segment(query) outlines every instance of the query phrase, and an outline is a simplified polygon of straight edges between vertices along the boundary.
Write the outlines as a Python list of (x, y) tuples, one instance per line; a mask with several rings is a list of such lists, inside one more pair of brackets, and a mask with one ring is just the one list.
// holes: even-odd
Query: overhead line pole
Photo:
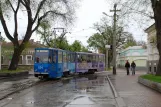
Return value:
[(117, 14), (116, 13), (122, 10), (117, 10), (116, 7), (117, 9), (117, 4), (114, 4), (114, 9), (112, 10), (110, 10), (110, 12), (114, 12), (113, 21), (113, 47), (112, 45), (113, 49), (112, 47), (113, 51), (113, 74), (116, 75), (116, 26), (117, 18), (116, 20)]

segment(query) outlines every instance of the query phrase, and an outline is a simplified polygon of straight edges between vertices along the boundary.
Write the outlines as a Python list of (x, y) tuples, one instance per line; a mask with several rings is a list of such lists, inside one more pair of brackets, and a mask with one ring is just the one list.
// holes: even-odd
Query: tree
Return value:
[(132, 35), (129, 35), (129, 36), (126, 41), (126, 42), (123, 46), (124, 49), (128, 48), (130, 46), (136, 46), (137, 44), (136, 40), (134, 39)]
[(63, 39), (60, 35), (60, 37), (58, 37), (52, 41), (55, 42), (56, 46), (56, 48), (62, 49), (65, 50), (69, 50), (70, 49), (70, 45), (69, 45), (67, 40), (66, 37), (63, 37)]
[(82, 47), (81, 42), (77, 40), (76, 39), (70, 47), (70, 50), (74, 52), (80, 52)]
[(88, 48), (87, 48), (84, 46), (82, 46), (81, 49), (82, 52), (89, 52)]
[[(99, 50), (99, 52), (104, 53), (105, 55), (106, 51), (105, 45), (112, 45), (113, 32), (113, 28), (105, 23), (102, 24), (104, 25), (95, 24), (95, 28), (97, 29), (98, 33), (93, 34), (87, 41), (89, 45), (89, 47), (91, 47), (95, 49)], [(124, 44), (129, 41), (133, 39), (132, 35), (128, 32), (124, 32), (124, 31), (123, 27), (117, 26), (116, 35), (116, 40), (117, 42), (116, 47), (119, 48), (123, 48)], [(108, 58), (108, 62), (111, 62), (112, 61), (113, 53), (112, 55), (112, 50), (109, 50)], [(109, 64), (108, 67), (110, 67), (110, 63), (107, 64)]]
[(51, 47), (53, 46), (53, 43), (50, 37), (52, 36), (51, 26), (48, 21), (45, 20), (41, 22), (37, 30), (36, 29), (36, 33), (40, 35), (44, 45), (48, 45), (46, 46)]
[[(1, 0), (0, 3), (0, 20), (5, 33), (7, 38), (13, 43), (14, 51), (10, 66), (9, 65), (9, 70), (16, 70), (17, 68), (19, 59), (22, 52), (25, 49), (26, 45), (34, 32), (37, 30), (40, 24), (43, 20), (54, 21), (58, 21), (71, 22), (73, 18), (74, 8), (73, 9), (75, 2), (71, 0)], [(22, 12), (27, 14), (27, 25), (24, 37), (21, 43), (18, 40), (19, 35), (20, 35), (18, 31), (19, 20), (18, 15), (19, 12)], [(14, 32), (12, 35), (8, 28), (7, 23), (6, 24), (8, 17), (9, 19), (13, 18), (14, 22)]]
[[(126, 0), (122, 1), (117, 2), (122, 5), (122, 10), (124, 14), (121, 14), (125, 16), (126, 15), (131, 17), (130, 20), (131, 22), (132, 17), (137, 17), (137, 21), (141, 21), (139, 22), (146, 21), (144, 20), (148, 18), (150, 19), (154, 19), (155, 23), (156, 33), (156, 39), (157, 43), (156, 41), (158, 52), (159, 52), (159, 56), (160, 56), (157, 68), (156, 76), (157, 75), (161, 76), (161, 0)], [(139, 14), (141, 19), (138, 18), (138, 15), (133, 15), (131, 14), (135, 13)], [(146, 22), (147, 24), (147, 21)], [(145, 26), (145, 23), (144, 24)]]

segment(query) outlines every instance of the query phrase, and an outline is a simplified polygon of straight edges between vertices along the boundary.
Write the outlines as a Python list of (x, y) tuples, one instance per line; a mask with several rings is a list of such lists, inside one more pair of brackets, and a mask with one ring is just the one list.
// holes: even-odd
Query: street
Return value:
[(91, 75), (84, 75), (76, 77), (69, 79), (57, 80), (53, 80), (43, 81), (36, 85), (32, 87), (19, 92), (12, 95), (0, 101), (0, 107), (117, 107), (117, 104), (107, 78), (108, 73), (106, 72), (101, 72), (103, 73), (98, 73)]

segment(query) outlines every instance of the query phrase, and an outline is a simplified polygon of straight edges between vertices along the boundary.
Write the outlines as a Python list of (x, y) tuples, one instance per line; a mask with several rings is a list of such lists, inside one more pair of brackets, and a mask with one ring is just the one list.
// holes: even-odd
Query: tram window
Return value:
[(99, 62), (103, 62), (103, 56), (99, 56)]
[(62, 63), (62, 52), (58, 52), (58, 63)]
[(96, 58), (96, 62), (98, 62), (99, 56), (97, 54)]
[(39, 63), (39, 57), (36, 57), (36, 63)]
[(96, 57), (97, 56), (93, 55), (92, 62), (96, 62)]
[(82, 62), (81, 55), (79, 54), (78, 53), (77, 58), (78, 62)]
[(56, 63), (57, 57), (57, 51), (53, 51), (53, 60), (52, 58), (53, 63)]
[(67, 54), (67, 62), (70, 62), (70, 55), (72, 54), (68, 53)]
[(48, 53), (49, 55), (49, 50), (36, 50), (35, 56), (36, 60), (35, 58), (37, 64), (38, 63), (48, 63), (49, 59)]
[(67, 62), (67, 57), (66, 52), (63, 52), (63, 61), (64, 63)]
[(87, 61), (87, 59), (86, 55), (81, 55), (82, 62), (83, 61)]
[(87, 58), (87, 62), (91, 62), (92, 58), (92, 55), (88, 55)]
[(75, 62), (75, 54), (71, 54), (71, 62)]

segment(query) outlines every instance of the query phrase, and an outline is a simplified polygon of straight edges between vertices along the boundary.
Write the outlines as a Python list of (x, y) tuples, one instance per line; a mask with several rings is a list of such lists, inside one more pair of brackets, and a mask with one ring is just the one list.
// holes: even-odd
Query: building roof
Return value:
[[(29, 42), (29, 44), (27, 48), (34, 48), (41, 47), (45, 47), (45, 45), (41, 44), (39, 41), (35, 42), (34, 41), (32, 38)], [(3, 42), (2, 44), (2, 48), (5, 48), (6, 46), (6, 48), (14, 46), (13, 45), (13, 43), (11, 42)], [(19, 43), (22, 43), (22, 40), (19, 40)]]
[[(127, 48), (120, 51), (120, 52), (124, 52), (128, 50), (133, 50), (131, 49), (135, 50), (140, 49), (144, 49), (143, 46), (131, 46)], [(146, 49), (145, 48), (145, 50), (146, 50)]]
[(146, 33), (150, 32), (155, 29), (155, 23), (153, 24), (146, 29), (145, 30)]

